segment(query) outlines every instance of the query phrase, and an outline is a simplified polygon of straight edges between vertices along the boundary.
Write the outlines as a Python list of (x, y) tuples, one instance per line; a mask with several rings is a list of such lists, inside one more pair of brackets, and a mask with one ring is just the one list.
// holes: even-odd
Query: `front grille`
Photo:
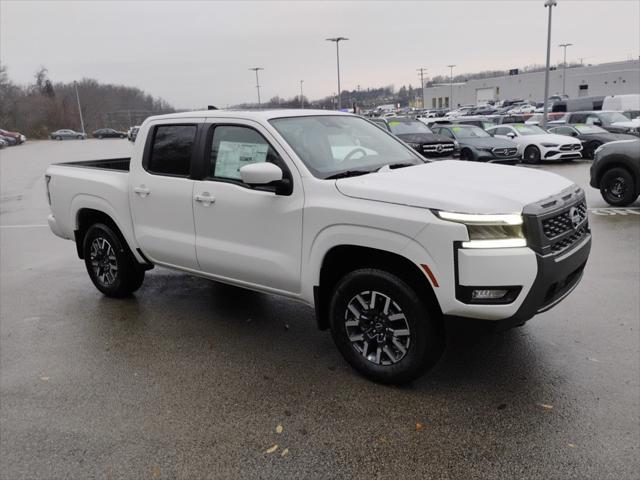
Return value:
[(517, 155), (517, 148), (513, 147), (515, 148), (496, 148), (492, 149), (492, 153), (497, 157), (512, 157)]
[(581, 144), (564, 144), (566, 145), (561, 145), (560, 148), (561, 151), (569, 151), (580, 150), (581, 148)]
[(580, 188), (575, 186), (558, 195), (544, 200), (535, 204), (527, 205), (523, 210), (525, 233), (529, 247), (543, 255), (557, 255), (569, 250), (590, 235), (586, 204), (584, 193)]
[(578, 229), (572, 234), (566, 237), (559, 241), (552, 244), (551, 249), (551, 254), (558, 254), (563, 252), (578, 242), (588, 234), (589, 230), (588, 225), (584, 225)]
[(581, 225), (587, 215), (587, 210), (585, 202), (580, 202), (580, 203), (559, 214), (549, 218), (543, 219), (542, 224), (543, 232), (547, 238), (552, 239), (574, 228), (572, 217), (572, 213), (575, 215), (576, 225)]
[(452, 154), (454, 150), (454, 143), (438, 143), (436, 144), (427, 144), (423, 145), (423, 152), (428, 155), (433, 156), (443, 156)]

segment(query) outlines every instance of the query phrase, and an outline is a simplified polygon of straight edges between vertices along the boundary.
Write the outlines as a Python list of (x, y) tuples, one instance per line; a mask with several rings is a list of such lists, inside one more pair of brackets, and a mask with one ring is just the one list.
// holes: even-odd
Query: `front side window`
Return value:
[(163, 125), (155, 127), (155, 130), (147, 169), (151, 172), (163, 175), (182, 176), (188, 176), (190, 171), (192, 147), (195, 140), (197, 128), (195, 125)]
[(455, 138), (453, 133), (447, 129), (443, 128), (440, 128), (437, 133), (439, 134), (447, 137), (453, 139)]
[(376, 170), (386, 165), (399, 163), (418, 164), (425, 163), (411, 149), (367, 121), (356, 116), (329, 115), (279, 118), (270, 120), (272, 125), (294, 150), (315, 177), (326, 178), (345, 171), (357, 170), (367, 172)]
[(494, 130), (493, 131), (495, 135), (500, 135), (505, 136), (513, 132), (510, 128), (506, 127), (499, 127)]
[(266, 162), (275, 163), (282, 167), (279, 157), (262, 135), (250, 128), (242, 126), (223, 125), (215, 127), (211, 145), (210, 159), (208, 176), (225, 180), (241, 181), (240, 169), (244, 166), (254, 163)]

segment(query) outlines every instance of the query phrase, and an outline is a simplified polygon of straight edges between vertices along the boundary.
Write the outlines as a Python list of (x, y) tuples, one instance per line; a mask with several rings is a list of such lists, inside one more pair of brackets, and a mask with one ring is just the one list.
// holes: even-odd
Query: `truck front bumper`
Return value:
[[(559, 303), (573, 291), (581, 279), (591, 248), (591, 235), (587, 234), (580, 242), (568, 251), (556, 256), (552, 255), (544, 256), (527, 248), (529, 255), (515, 255), (511, 258), (504, 256), (501, 269), (510, 270), (516, 275), (519, 270), (528, 270), (527, 265), (534, 257), (537, 270), (532, 282), (523, 281), (519, 282), (511, 280), (500, 282), (501, 287), (486, 281), (482, 282), (480, 278), (473, 280), (476, 275), (464, 273), (471, 270), (475, 267), (482, 267), (481, 258), (473, 258), (469, 261), (459, 254), (464, 249), (458, 249), (456, 253), (458, 274), (456, 281), (456, 290), (463, 288), (501, 288), (505, 285), (515, 286), (517, 295), (511, 302), (500, 305), (464, 305), (469, 310), (444, 314), (449, 318), (475, 318), (490, 321), (500, 327), (506, 328), (522, 324), (537, 314), (547, 311)], [(495, 272), (502, 273), (496, 277), (504, 279), (503, 272)], [(475, 310), (475, 315), (471, 313), (471, 309)], [(523, 275), (522, 280), (527, 278)]]

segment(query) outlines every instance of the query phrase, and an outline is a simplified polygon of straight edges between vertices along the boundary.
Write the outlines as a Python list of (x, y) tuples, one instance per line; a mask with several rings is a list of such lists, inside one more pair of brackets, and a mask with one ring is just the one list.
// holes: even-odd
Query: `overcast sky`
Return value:
[[(304, 95), (316, 99), (336, 92), (335, 45), (325, 41), (328, 36), (347, 36), (350, 40), (341, 44), (342, 88), (347, 89), (406, 84), (419, 85), (416, 67), (426, 67), (429, 75), (448, 74), (447, 64), (457, 63), (456, 73), (512, 68), (545, 61), (547, 15), (543, 0), (362, 1), (236, 1), (232, 2), (214, 1), (26, 1), (0, 0), (0, 61), (8, 66), (10, 78), (19, 83), (28, 83), (39, 65), (47, 66), (53, 81), (69, 81), (86, 77), (108, 82), (140, 87), (155, 96), (161, 96), (180, 109), (214, 104), (220, 106), (256, 100), (255, 77), (249, 66), (265, 67), (260, 79), (263, 100), (276, 95), (291, 97), (299, 93), (299, 80), (304, 79)], [(553, 12), (552, 63), (562, 59), (558, 43), (571, 42), (567, 59), (594, 64), (640, 56), (640, 0), (559, 0)]]

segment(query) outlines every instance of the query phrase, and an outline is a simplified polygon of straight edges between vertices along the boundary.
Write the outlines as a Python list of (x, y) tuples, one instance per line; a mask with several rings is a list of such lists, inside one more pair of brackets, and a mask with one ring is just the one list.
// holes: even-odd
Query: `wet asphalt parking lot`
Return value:
[(312, 308), (285, 299), (246, 291), (159, 268), (148, 273), (144, 285), (131, 299), (106, 299), (91, 284), (72, 242), (57, 239), (47, 228), (43, 173), (50, 162), (128, 156), (133, 146), (125, 140), (35, 141), (0, 151), (0, 478), (5, 479), (155, 479), (286, 478), (599, 479), (636, 479), (640, 470), (640, 202), (625, 210), (609, 209), (597, 192), (588, 186), (589, 161), (541, 166), (579, 183), (587, 192), (593, 236), (592, 253), (581, 284), (563, 303), (520, 328), (503, 333), (480, 335), (471, 328), (453, 328), (445, 355), (435, 369), (413, 385), (401, 388), (377, 385), (360, 377), (341, 359), (328, 333), (316, 330)]

